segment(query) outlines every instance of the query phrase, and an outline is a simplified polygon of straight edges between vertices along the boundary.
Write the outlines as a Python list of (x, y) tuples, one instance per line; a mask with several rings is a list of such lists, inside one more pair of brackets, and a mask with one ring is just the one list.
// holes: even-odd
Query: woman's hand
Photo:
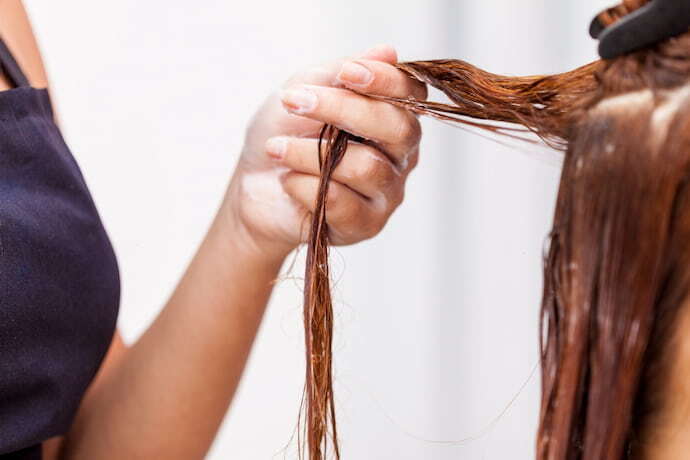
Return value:
[[(372, 141), (371, 146), (351, 144), (333, 179), (328, 216), (335, 244), (354, 243), (377, 233), (402, 199), (404, 182), (417, 160), (420, 132), (416, 118), (388, 104), (374, 101), (341, 88), (352, 66), (349, 60), (293, 78), (286, 86), (284, 92), (269, 99), (251, 124), (242, 157), (217, 217), (160, 315), (86, 396), (63, 445), (60, 458), (106, 460), (127, 458), (204, 459), (236, 390), (284, 256), (302, 241), (305, 218), (313, 207), (318, 182), (317, 137), (323, 123), (331, 123)], [(425, 88), (411, 81), (389, 64), (396, 62), (395, 52), (386, 47), (367, 52), (358, 62), (372, 73), (370, 79), (358, 85), (346, 85), (363, 93), (425, 97)], [(165, 433), (194, 433), (172, 438)]]
[(327, 202), (327, 218), (333, 244), (348, 245), (370, 238), (380, 232), (390, 216), (403, 200), (405, 180), (417, 163), (421, 130), (419, 122), (413, 114), (384, 102), (374, 100), (356, 93), (426, 99), (426, 88), (390, 65), (397, 62), (396, 52), (392, 48), (383, 46), (372, 49), (358, 59), (341, 61), (298, 74), (287, 82), (280, 93), (271, 95), (256, 115), (248, 130), (243, 152), (223, 205), (231, 219), (254, 249), (282, 257), (306, 239), (310, 213), (314, 208), (319, 181), (318, 137), (324, 123), (332, 124), (367, 140), (367, 144), (351, 143), (342, 161), (334, 173)]

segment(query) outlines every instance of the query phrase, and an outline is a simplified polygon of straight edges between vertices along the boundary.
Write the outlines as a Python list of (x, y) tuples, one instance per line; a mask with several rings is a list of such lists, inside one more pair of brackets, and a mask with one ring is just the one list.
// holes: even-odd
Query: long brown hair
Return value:
[[(379, 98), (414, 112), (520, 138), (532, 132), (548, 144), (566, 152), (550, 243), (545, 258), (541, 329), (542, 400), (537, 445), (538, 460), (620, 460), (641, 451), (649, 417), (665, 403), (660, 391), (675, 318), (690, 288), (690, 198), (690, 110), (688, 84), (690, 73), (690, 33), (611, 61), (598, 61), (573, 71), (553, 76), (511, 77), (492, 74), (457, 59), (402, 63), (397, 66), (411, 77), (444, 91), (452, 103), (446, 104), (408, 99)], [(328, 182), (353, 137), (329, 125), (322, 134), (325, 148), (320, 151), (322, 180), (309, 243), (305, 292), (305, 318), (307, 353), (306, 415), (305, 427), (310, 459), (322, 460), (327, 453), (327, 438), (339, 459), (331, 377), (332, 308), (328, 278), (328, 231), (325, 209)], [(646, 4), (649, 0), (627, 0), (599, 15), (602, 24), (609, 25)]]

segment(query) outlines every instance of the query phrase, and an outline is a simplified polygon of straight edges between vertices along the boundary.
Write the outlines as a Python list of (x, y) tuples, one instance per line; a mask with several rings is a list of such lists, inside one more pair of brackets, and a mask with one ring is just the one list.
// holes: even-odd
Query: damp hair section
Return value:
[[(447, 59), (401, 63), (396, 66), (408, 76), (440, 90), (449, 98), (450, 103), (377, 97), (411, 112), (506, 137), (529, 141), (535, 138), (563, 152), (564, 160), (552, 229), (544, 256), (543, 290), (540, 336), (542, 395), (536, 444), (537, 460), (617, 460), (642, 457), (654, 433), (656, 416), (668, 405), (666, 388), (670, 349), (690, 286), (690, 85), (690, 33), (610, 61), (597, 61), (558, 75), (515, 77), (493, 74), (461, 60)], [(311, 459), (340, 458), (332, 380), (332, 354), (333, 316), (328, 263), (329, 233), (325, 208), (330, 177), (345, 153), (350, 134), (328, 125), (322, 132), (320, 149), (321, 181), (309, 236), (304, 297), (304, 313), (307, 371), (300, 434), (300, 455)], [(598, 16), (605, 27), (649, 3), (645, 0), (627, 0)]]

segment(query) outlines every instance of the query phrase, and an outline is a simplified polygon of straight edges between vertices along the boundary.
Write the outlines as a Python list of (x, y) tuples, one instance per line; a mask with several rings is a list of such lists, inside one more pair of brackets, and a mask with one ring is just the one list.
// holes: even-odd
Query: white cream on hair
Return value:
[(685, 85), (676, 89), (662, 93), (663, 102), (657, 107), (652, 115), (651, 121), (653, 130), (655, 134), (655, 140), (659, 143), (665, 140), (671, 123), (683, 104), (687, 102), (690, 95), (690, 85)]
[[(665, 140), (671, 123), (683, 104), (687, 103), (690, 96), (690, 83), (672, 90), (654, 92), (650, 89), (630, 92), (607, 98), (598, 103), (594, 111), (612, 112), (641, 110), (645, 108), (653, 109), (650, 120), (653, 136), (654, 147), (659, 147)], [(608, 147), (606, 152), (610, 153)]]
[(648, 105), (653, 104), (653, 93), (650, 89), (640, 90), (641, 91), (630, 92), (606, 98), (599, 102), (594, 109), (596, 111), (606, 111), (608, 112), (622, 110), (629, 110), (638, 106)]

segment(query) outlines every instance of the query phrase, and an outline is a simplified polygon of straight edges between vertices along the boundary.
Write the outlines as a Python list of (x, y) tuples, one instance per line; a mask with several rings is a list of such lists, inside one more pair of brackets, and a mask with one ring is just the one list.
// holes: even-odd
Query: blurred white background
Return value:
[[(80, 163), (115, 246), (121, 266), (123, 290), (120, 325), (127, 342), (135, 341), (163, 306), (211, 220), (240, 151), (247, 122), (260, 102), (295, 70), (345, 55), (352, 55), (380, 42), (394, 44), (404, 60), (456, 57), (472, 61), (492, 71), (510, 74), (560, 72), (594, 59), (595, 44), (586, 33), (591, 16), (611, 0), (548, 1), (544, 0), (381, 0), (252, 2), (209, 0), (194, 2), (176, 0), (54, 1), (26, 0), (52, 79), (53, 92), (66, 137)], [(338, 275), (336, 381), (343, 459), (532, 459), (539, 397), (538, 373), (528, 380), (538, 360), (537, 329), (541, 282), (541, 252), (551, 219), (559, 172), (557, 155), (529, 154), (533, 147), (510, 148), (426, 119), (423, 158), (409, 184), (406, 202), (379, 238), (356, 247), (338, 250), (333, 261)], [(278, 287), (259, 336), (240, 391), (208, 459), (296, 458), (294, 443), (284, 452), (295, 426), (303, 381), (303, 351), (299, 283), (287, 280)]]

